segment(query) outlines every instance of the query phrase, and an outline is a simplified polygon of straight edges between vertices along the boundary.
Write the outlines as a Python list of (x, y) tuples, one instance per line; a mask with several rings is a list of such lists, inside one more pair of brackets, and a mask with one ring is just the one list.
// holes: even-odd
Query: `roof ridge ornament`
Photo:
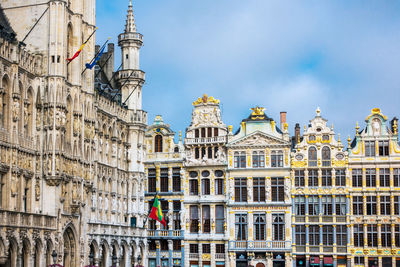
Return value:
[(215, 97), (210, 96), (210, 98), (207, 94), (203, 94), (203, 97), (199, 97), (197, 100), (192, 103), (194, 107), (195, 106), (203, 104), (217, 104), (217, 106), (220, 102), (219, 100), (214, 98)]
[(372, 116), (377, 115), (382, 117), (385, 121), (387, 120), (387, 116), (383, 115), (381, 112), (380, 108), (373, 108), (371, 111), (371, 113), (365, 120), (367, 123), (368, 121)]
[(320, 117), (320, 113), (321, 113), (320, 107), (317, 107), (316, 111), (317, 117)]

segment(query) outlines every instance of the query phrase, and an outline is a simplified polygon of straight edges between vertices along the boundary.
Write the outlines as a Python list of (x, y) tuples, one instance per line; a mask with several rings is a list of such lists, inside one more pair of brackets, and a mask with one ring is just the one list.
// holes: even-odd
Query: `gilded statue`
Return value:
[(265, 108), (256, 106), (255, 108), (251, 108), (251, 110), (254, 111), (250, 114), (253, 116), (260, 116), (264, 115), (264, 112)]

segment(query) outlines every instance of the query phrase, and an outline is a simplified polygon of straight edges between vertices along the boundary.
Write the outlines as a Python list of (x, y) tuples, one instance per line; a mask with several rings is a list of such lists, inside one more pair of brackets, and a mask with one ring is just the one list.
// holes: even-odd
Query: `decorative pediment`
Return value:
[(256, 132), (255, 132), (250, 135), (243, 137), (228, 144), (228, 146), (264, 146), (285, 145), (290, 145), (288, 142), (277, 138), (258, 131)]

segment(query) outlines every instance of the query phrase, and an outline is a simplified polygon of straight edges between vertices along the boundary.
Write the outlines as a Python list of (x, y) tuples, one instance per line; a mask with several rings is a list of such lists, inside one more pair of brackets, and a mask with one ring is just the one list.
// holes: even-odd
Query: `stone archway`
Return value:
[(63, 236), (64, 246), (63, 265), (65, 267), (75, 267), (76, 258), (76, 241), (75, 236), (71, 228), (69, 226), (64, 232)]
[(30, 240), (25, 239), (22, 243), (22, 255), (21, 259), (22, 261), (21, 265), (22, 267), (26, 267), (30, 266), (30, 262), (29, 264), (31, 253), (30, 254), (31, 247), (29, 241)]
[(262, 263), (258, 263), (257, 262), (256, 267), (264, 267), (266, 266)]
[(33, 253), (33, 267), (39, 267), (44, 266), (41, 264), (42, 248), (42, 244), (40, 240), (38, 238), (35, 243), (35, 245)]

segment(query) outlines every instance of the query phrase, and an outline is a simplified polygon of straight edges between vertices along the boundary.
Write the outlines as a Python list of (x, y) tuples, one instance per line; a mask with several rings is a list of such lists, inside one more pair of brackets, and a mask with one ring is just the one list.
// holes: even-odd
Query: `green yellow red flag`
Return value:
[(166, 222), (163, 215), (161, 208), (160, 203), (157, 197), (157, 195), (154, 200), (153, 206), (150, 214), (149, 217), (153, 219), (158, 221), (165, 226), (166, 226)]

